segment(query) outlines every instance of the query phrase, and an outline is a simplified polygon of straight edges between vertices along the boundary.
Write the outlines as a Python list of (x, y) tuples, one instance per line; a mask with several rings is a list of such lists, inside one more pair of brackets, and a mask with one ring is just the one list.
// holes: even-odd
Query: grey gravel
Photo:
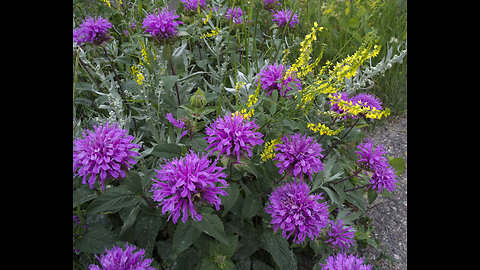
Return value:
[[(375, 269), (392, 269), (399, 270), (407, 269), (407, 168), (397, 179), (398, 184), (391, 197), (379, 196), (367, 209), (367, 213), (372, 220), (372, 223), (375, 229), (372, 235), (380, 244), (379, 250), (370, 246), (358, 249), (358, 254), (367, 257), (370, 262), (375, 262)], [(389, 156), (394, 158), (403, 157), (407, 163), (407, 117), (406, 114), (391, 120), (384, 125), (376, 128), (373, 132), (369, 134), (377, 144), (383, 144), (387, 151)], [(385, 259), (385, 255), (391, 259)]]

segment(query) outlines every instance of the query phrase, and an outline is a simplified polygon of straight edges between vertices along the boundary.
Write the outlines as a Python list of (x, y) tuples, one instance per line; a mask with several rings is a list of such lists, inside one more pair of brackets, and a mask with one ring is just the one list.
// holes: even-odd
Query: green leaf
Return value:
[(139, 214), (141, 209), (141, 205), (139, 204), (136, 205), (130, 212), (128, 216), (124, 219), (124, 223), (119, 234), (120, 239), (135, 223), (137, 219), (138, 214)]
[(406, 169), (406, 165), (403, 157), (393, 158), (388, 157), (390, 165), (395, 169), (395, 175), (398, 176), (402, 174), (405, 170)]
[(182, 147), (178, 145), (174, 144), (158, 144), (154, 146), (152, 153), (154, 155), (161, 158), (169, 159), (173, 157), (177, 157), (181, 155), (182, 149)]
[(81, 238), (76, 240), (76, 247), (79, 251), (83, 252), (92, 253), (103, 253), (106, 249), (110, 249), (117, 240), (117, 236), (107, 229), (100, 225), (94, 225), (88, 229), (85, 235)]
[(192, 226), (192, 221), (188, 220), (187, 223), (178, 222), (174, 236), (172, 246), (174, 257), (175, 258), (182, 252), (190, 247), (197, 238), (201, 235), (201, 231), (199, 231), (196, 227)]
[(273, 259), (277, 265), (281, 269), (297, 269), (297, 263), (296, 258), (292, 251), (289, 248), (288, 242), (281, 234), (277, 233), (273, 233), (273, 231), (265, 231), (262, 235), (260, 240), (262, 244), (262, 248), (271, 254)]
[(252, 193), (251, 193), (247, 195), (246, 194), (243, 204), (241, 212), (241, 215), (243, 219), (247, 219), (251, 218), (255, 215), (263, 210), (263, 206), (261, 200), (261, 198), (256, 195)]
[(237, 200), (239, 195), (239, 187), (237, 183), (233, 182), (229, 184), (229, 189), (225, 191), (228, 193), (228, 196), (222, 196), (221, 198), (224, 209), (222, 215), (222, 217), (226, 215), (233, 206)]
[(144, 248), (147, 253), (151, 253), (155, 244), (155, 239), (157, 235), (160, 228), (163, 224), (163, 218), (159, 216), (147, 215), (143, 215), (143, 212), (141, 216), (137, 221), (135, 225), (135, 233), (136, 243), (139, 248)]
[(125, 207), (135, 206), (141, 199), (123, 186), (119, 186), (107, 190), (96, 198), (87, 208), (87, 215), (94, 214), (101, 212), (110, 212), (114, 213)]
[(162, 80), (164, 84), (164, 88), (166, 91), (170, 91), (176, 82), (177, 82), (179, 78), (180, 77), (176, 75), (174, 76), (160, 76), (160, 80)]
[(77, 206), (77, 192), (78, 190), (79, 205), (80, 204), (82, 204), (91, 200), (95, 199), (97, 196), (97, 194), (93, 190), (88, 187), (88, 185), (87, 185), (80, 187), (76, 192), (74, 189), (73, 192), (73, 208), (76, 208)]
[(133, 171), (131, 171), (126, 175), (128, 176), (124, 179), (126, 188), (130, 191), (138, 195), (143, 195), (143, 191), (142, 180), (138, 173)]
[(194, 227), (195, 227), (202, 232), (203, 232), (213, 237), (222, 243), (226, 245), (230, 245), (227, 237), (225, 233), (223, 224), (219, 217), (213, 214), (210, 214), (202, 213), (202, 221), (194, 222), (192, 223)]

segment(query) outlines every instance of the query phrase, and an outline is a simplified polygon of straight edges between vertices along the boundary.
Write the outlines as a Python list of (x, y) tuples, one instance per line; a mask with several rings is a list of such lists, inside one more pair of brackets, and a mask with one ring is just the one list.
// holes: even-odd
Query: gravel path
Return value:
[[(375, 229), (372, 237), (380, 242), (380, 250), (370, 247), (357, 251), (361, 256), (365, 256), (369, 258), (371, 262), (376, 262), (377, 269), (396, 269), (400, 270), (407, 269), (407, 168), (397, 179), (398, 184), (391, 197), (379, 196), (373, 204), (368, 207), (367, 214), (372, 218), (372, 222)], [(406, 114), (386, 123), (384, 126), (378, 127), (370, 134), (374, 139), (377, 144), (383, 144), (391, 157), (403, 157), (407, 163), (407, 118)], [(384, 250), (386, 255), (394, 260), (381, 259), (377, 262), (382, 254)]]

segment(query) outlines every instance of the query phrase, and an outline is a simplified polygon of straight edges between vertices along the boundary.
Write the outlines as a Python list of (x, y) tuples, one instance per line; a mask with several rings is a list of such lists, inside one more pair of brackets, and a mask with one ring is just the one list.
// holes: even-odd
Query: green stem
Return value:
[[(167, 49), (167, 53), (169, 60), (170, 65), (172, 74), (174, 76), (176, 76), (176, 74), (173, 63), (172, 58), (172, 53), (173, 53), (170, 47), (170, 45), (167, 40), (166, 44), (165, 42), (165, 46)], [(181, 104), (178, 87), (177, 82), (175, 82), (175, 86), (177, 97), (178, 106), (181, 106)]]

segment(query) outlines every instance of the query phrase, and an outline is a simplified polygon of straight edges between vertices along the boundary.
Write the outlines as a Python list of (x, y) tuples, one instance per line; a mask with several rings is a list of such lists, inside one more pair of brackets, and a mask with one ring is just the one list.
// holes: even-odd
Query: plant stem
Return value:
[(355, 122), (347, 132), (347, 133), (344, 134), (341, 139), (336, 141), (329, 149), (322, 159), (321, 158), (322, 162), (327, 156), (332, 149), (336, 147), (339, 142), (346, 137), (353, 128), (357, 123), (360, 119), (361, 118), (357, 118), (357, 120)]
[(358, 175), (358, 173), (359, 173), (363, 170), (361, 169), (360, 169), (356, 171), (351, 175), (333, 184), (334, 185), (336, 185), (345, 181), (353, 177)]
[(358, 187), (346, 190), (343, 191), (346, 192), (347, 192), (360, 189), (366, 187), (370, 186), (372, 184), (368, 184)]
[(148, 199), (145, 195), (142, 195), (142, 197), (144, 200), (152, 210), (156, 210), (156, 208)]
[[(169, 60), (170, 65), (172, 74), (174, 76), (176, 76), (176, 74), (173, 63), (172, 58), (172, 53), (173, 53), (170, 48), (170, 44), (167, 42), (166, 41), (165, 46), (167, 49), (167, 53)], [(178, 87), (177, 82), (174, 83), (176, 90), (178, 106), (181, 106), (181, 104)]]

